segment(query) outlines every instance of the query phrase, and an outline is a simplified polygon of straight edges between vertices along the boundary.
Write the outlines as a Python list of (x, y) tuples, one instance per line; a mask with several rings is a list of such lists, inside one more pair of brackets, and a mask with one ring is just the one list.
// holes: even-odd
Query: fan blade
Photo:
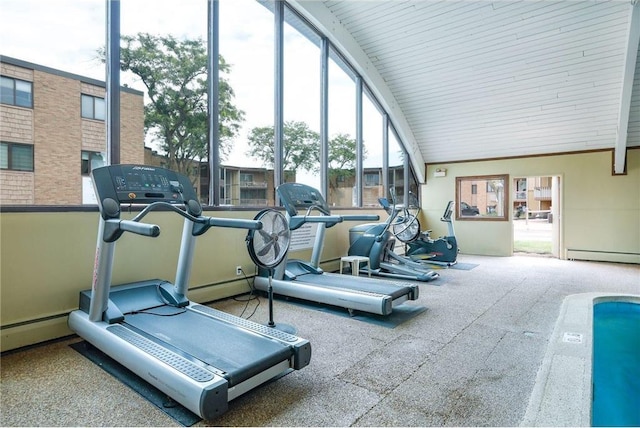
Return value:
[(275, 241), (270, 241), (261, 249), (257, 251), (257, 255), (259, 256), (263, 256), (267, 254), (271, 249), (274, 245)]

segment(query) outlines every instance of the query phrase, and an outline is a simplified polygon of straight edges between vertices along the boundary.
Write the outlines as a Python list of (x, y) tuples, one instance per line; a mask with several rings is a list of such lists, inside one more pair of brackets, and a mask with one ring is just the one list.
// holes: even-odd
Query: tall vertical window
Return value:
[(2, 142), (0, 145), (0, 169), (19, 171), (34, 171), (34, 152), (33, 145), (28, 144), (8, 143)]
[(284, 153), (283, 166), (286, 171), (295, 172), (295, 181), (309, 185), (317, 189), (321, 189), (319, 169), (320, 142), (319, 138), (320, 124), (320, 74), (321, 70), (320, 61), (320, 36), (304, 21), (287, 7), (285, 8), (284, 43), (284, 98), (283, 102), (284, 120)]
[(15, 106), (31, 108), (33, 107), (32, 83), (25, 81), (4, 76), (0, 77), (0, 102), (3, 104), (15, 105)]
[(343, 59), (333, 48), (329, 50), (328, 119), (329, 149), (328, 156), (328, 166), (329, 194), (327, 198), (328, 203), (333, 206), (352, 207), (354, 198), (353, 192), (355, 183), (356, 155), (356, 120), (355, 74)]
[[(202, 203), (207, 203), (209, 190), (208, 145), (207, 80), (208, 75), (207, 46), (208, 0), (182, 0), (177, 8), (175, 2), (161, 2), (154, 0), (120, 1), (121, 59), (127, 58), (129, 66), (120, 72), (121, 84), (144, 92), (144, 132), (144, 163), (167, 168), (188, 176)], [(226, 135), (222, 130), (219, 138), (224, 139)], [(125, 117), (125, 112), (121, 109), (121, 117)], [(126, 154), (121, 148), (121, 157)]]
[(402, 203), (405, 194), (404, 177), (404, 166), (405, 154), (400, 145), (393, 128), (389, 125), (388, 134), (388, 179), (389, 191), (397, 203)]
[(379, 207), (378, 198), (386, 196), (382, 178), (383, 170), (383, 117), (380, 108), (366, 89), (363, 98), (363, 159), (364, 176), (362, 193), (363, 207)]
[(104, 98), (81, 94), (81, 117), (83, 118), (99, 120), (105, 120), (106, 116), (106, 106)]
[[(255, 1), (219, 0), (219, 43), (220, 55), (230, 68), (223, 76), (233, 91), (234, 97), (232, 101), (242, 113), (242, 120), (234, 137), (228, 141), (227, 149), (220, 154), (220, 161), (225, 172), (220, 179), (220, 203), (233, 205), (255, 203), (259, 201), (264, 204), (274, 205), (273, 175), (274, 73), (274, 16), (268, 4)], [(242, 168), (263, 168), (269, 188), (260, 189), (262, 196), (256, 199), (255, 190), (242, 185), (244, 177), (240, 177)], [(250, 25), (237, 25), (242, 22), (250, 22)]]

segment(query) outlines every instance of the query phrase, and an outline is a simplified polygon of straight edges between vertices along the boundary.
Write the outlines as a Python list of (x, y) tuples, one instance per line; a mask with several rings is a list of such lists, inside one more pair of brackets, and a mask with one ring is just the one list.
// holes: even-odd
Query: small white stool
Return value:
[(360, 263), (366, 263), (368, 275), (370, 278), (371, 274), (370, 267), (370, 262), (369, 257), (361, 256), (347, 256), (341, 257), (340, 270), (340, 274), (342, 274), (345, 263), (349, 263), (351, 268), (351, 274), (358, 277), (359, 273)]

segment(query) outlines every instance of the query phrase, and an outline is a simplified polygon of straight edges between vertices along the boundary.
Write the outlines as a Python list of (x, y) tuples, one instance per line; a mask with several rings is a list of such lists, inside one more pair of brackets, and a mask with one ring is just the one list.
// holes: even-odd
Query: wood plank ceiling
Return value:
[(322, 2), (337, 24), (351, 36), (383, 79), (410, 128), (410, 133), (425, 162), (432, 163), (614, 148), (619, 121), (622, 90), (632, 90), (627, 147), (640, 146), (640, 63), (636, 58), (634, 85), (623, 85), (629, 40), (632, 5), (631, 1), (429, 1), (419, 0), (397, 1), (329, 1)]

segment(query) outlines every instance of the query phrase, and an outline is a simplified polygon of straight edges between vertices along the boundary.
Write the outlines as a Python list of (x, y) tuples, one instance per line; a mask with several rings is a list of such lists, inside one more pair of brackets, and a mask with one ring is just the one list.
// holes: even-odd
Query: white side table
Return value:
[(368, 275), (371, 276), (370, 266), (370, 262), (369, 257), (361, 256), (345, 256), (341, 257), (340, 270), (341, 275), (343, 271), (343, 268), (346, 263), (350, 264), (351, 270), (352, 275), (357, 276), (359, 275), (360, 263), (366, 263)]

